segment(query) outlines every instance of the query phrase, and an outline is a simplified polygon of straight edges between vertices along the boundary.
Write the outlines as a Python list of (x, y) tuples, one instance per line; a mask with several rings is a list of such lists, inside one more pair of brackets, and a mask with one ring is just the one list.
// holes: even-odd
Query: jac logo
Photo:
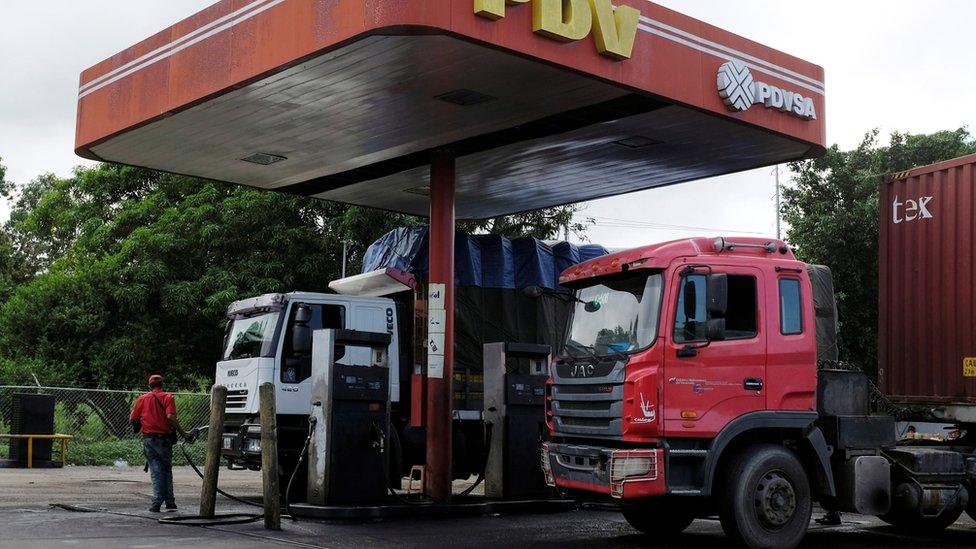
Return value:
[(932, 196), (924, 196), (917, 199), (907, 199), (903, 202), (899, 201), (897, 194), (892, 204), (892, 219), (894, 224), (901, 224), (899, 223), (934, 218), (928, 208), (929, 204), (933, 198)]
[(227, 372), (227, 376), (230, 377), (234, 377), (238, 376), (238, 372), (239, 373), (237, 369), (233, 369), (235, 370), (230, 370)]
[(572, 369), (570, 375), (573, 377), (581, 378), (588, 377), (592, 376), (595, 370), (595, 366), (591, 364), (575, 364)]

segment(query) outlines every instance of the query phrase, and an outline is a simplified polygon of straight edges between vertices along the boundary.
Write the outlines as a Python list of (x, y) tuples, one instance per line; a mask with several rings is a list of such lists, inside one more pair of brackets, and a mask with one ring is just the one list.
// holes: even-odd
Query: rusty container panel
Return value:
[(886, 177), (881, 183), (879, 239), (879, 379), (882, 390), (898, 402), (943, 405), (963, 404), (967, 410), (976, 405), (976, 310), (974, 266), (976, 255), (976, 154)]

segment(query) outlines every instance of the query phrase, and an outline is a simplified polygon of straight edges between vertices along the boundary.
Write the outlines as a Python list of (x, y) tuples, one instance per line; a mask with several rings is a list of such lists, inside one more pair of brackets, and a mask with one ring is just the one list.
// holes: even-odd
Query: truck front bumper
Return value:
[(239, 427), (226, 429), (222, 435), (221, 456), (228, 459), (232, 463), (245, 466), (260, 464), (261, 454), (260, 439), (260, 425), (245, 425)]
[(664, 473), (664, 450), (660, 448), (615, 449), (581, 445), (544, 443), (542, 447), (542, 467), (548, 484), (561, 489), (597, 493), (619, 499), (635, 499), (662, 495), (666, 493)]

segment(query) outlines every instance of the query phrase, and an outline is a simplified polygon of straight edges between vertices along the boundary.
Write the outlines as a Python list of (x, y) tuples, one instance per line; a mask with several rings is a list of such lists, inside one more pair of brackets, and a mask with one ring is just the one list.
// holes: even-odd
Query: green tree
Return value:
[[(0, 291), (7, 285), (0, 307), (0, 379), (30, 382), (33, 372), (45, 383), (108, 386), (139, 386), (150, 371), (161, 371), (177, 384), (186, 386), (207, 382), (219, 355), (227, 305), (234, 300), (265, 293), (297, 290), (328, 291), (328, 282), (340, 276), (343, 242), (349, 242), (348, 273), (358, 272), (366, 246), (395, 227), (426, 222), (420, 218), (141, 169), (106, 164), (77, 169), (72, 177), (42, 176), (13, 192), (6, 183), (3, 191), (14, 199), (11, 218), (0, 238), (0, 268)], [(559, 226), (571, 222), (571, 215), (543, 212), (521, 215), (522, 227), (511, 225), (504, 230), (510, 236), (555, 234)], [(6, 272), (3, 258), (17, 258)]]
[[(16, 248), (14, 238), (8, 228), (5, 226), (0, 228), (0, 302), (6, 299), (15, 286), (26, 279), (28, 271), (24, 257)], [(6, 180), (6, 169), (0, 157), (0, 200), (8, 201), (12, 197), (14, 190), (13, 184)]]
[(188, 384), (209, 377), (219, 351), (226, 307), (233, 300), (262, 293), (295, 290), (326, 291), (328, 282), (339, 275), (343, 240), (369, 242), (396, 226), (418, 222), (412, 218), (390, 214), (376, 216), (370, 212), (329, 202), (126, 167), (104, 165), (78, 169), (70, 179), (44, 176), (25, 186), (17, 196), (8, 226), (16, 249), (31, 256), (31, 279), (17, 286), (0, 308), (0, 356), (8, 360), (3, 375), (23, 377), (25, 364), (44, 365), (36, 374), (46, 383), (73, 383), (99, 385), (141, 385), (149, 371), (163, 370), (178, 383)]
[(523, 236), (529, 236), (543, 240), (561, 237), (561, 233), (564, 229), (583, 239), (586, 229), (593, 224), (593, 220), (588, 218), (581, 220), (577, 219), (576, 215), (582, 208), (577, 204), (561, 206), (482, 220), (464, 221), (458, 224), (460, 229), (467, 232), (497, 234), (511, 238)]
[(844, 152), (834, 145), (822, 157), (791, 164), (794, 184), (784, 190), (783, 216), (789, 225), (787, 237), (803, 261), (830, 266), (833, 274), (841, 325), (840, 358), (876, 375), (877, 294), (878, 198), (880, 180), (883, 175), (941, 161), (976, 152), (976, 143), (965, 128), (926, 135), (893, 133), (887, 146), (878, 145), (878, 130), (870, 131), (856, 148)]

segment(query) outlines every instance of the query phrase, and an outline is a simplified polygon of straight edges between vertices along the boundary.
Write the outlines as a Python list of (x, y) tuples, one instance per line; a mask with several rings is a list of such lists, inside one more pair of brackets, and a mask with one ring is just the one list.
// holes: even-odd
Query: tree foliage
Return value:
[[(161, 371), (179, 385), (206, 384), (219, 357), (226, 307), (234, 300), (269, 292), (328, 291), (328, 282), (340, 276), (343, 242), (348, 242), (348, 273), (358, 272), (365, 249), (377, 238), (395, 227), (426, 222), (420, 218), (140, 169), (105, 164), (76, 170), (72, 177), (42, 176), (16, 190), (0, 176), (0, 192), (14, 201), (10, 219), (0, 234), (0, 379), (9, 382), (32, 382), (35, 373), (43, 383), (97, 386), (140, 386), (151, 371)], [(513, 217), (504, 227), (509, 236), (554, 234), (567, 220), (561, 209)]]
[(856, 148), (845, 152), (833, 145), (823, 157), (791, 164), (794, 184), (784, 190), (783, 215), (790, 227), (786, 236), (804, 262), (828, 265), (833, 274), (841, 326), (840, 357), (872, 373), (876, 372), (877, 297), (878, 257), (879, 183), (883, 175), (976, 152), (976, 143), (965, 128), (926, 135), (893, 133), (887, 146), (878, 145), (878, 130), (867, 133)]
[(532, 211), (506, 216), (473, 221), (466, 221), (459, 223), (459, 229), (473, 233), (486, 233), (495, 234), (512, 238), (522, 236), (529, 236), (542, 240), (552, 239), (561, 237), (561, 231), (569, 232), (581, 238), (585, 236), (586, 229), (593, 224), (592, 219), (577, 219), (576, 215), (580, 210), (580, 206), (575, 204)]
[[(25, 280), (27, 276), (27, 268), (23, 257), (15, 248), (14, 238), (7, 227), (0, 227), (0, 302), (6, 299), (15, 286)], [(9, 199), (13, 191), (13, 185), (5, 179), (6, 169), (0, 157), (0, 199)]]
[[(300, 197), (120, 166), (104, 165), (79, 169), (70, 179), (44, 176), (25, 186), (17, 196), (8, 226), (16, 253), (29, 258), (28, 269), (33, 278), (16, 286), (0, 308), (0, 355), (13, 363), (43, 365), (37, 373), (47, 383), (74, 383), (98, 385), (140, 385), (148, 371), (162, 370), (182, 383), (210, 376), (219, 351), (224, 312), (231, 301), (256, 294), (296, 290), (325, 291), (329, 280), (339, 276), (343, 239), (367, 243), (396, 226), (418, 222), (414, 219)], [(24, 374), (7, 370), (6, 375)]]

